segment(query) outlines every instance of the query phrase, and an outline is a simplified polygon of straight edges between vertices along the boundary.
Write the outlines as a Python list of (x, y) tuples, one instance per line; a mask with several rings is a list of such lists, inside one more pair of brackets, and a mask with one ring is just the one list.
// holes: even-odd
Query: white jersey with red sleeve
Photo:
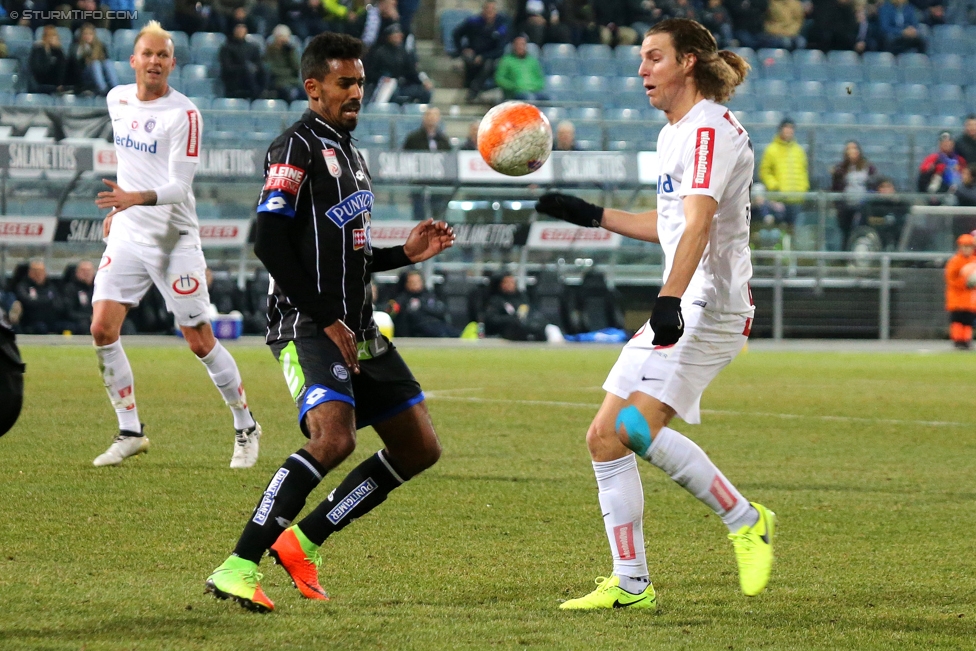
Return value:
[(702, 259), (682, 299), (683, 305), (696, 305), (711, 311), (734, 314), (753, 313), (749, 282), (752, 276), (751, 254), (749, 244), (751, 214), (750, 191), (754, 173), (754, 152), (747, 133), (727, 108), (710, 100), (701, 100), (676, 124), (668, 124), (660, 131), (657, 147), (660, 173), (657, 186), (658, 233), (665, 257), (665, 282), (673, 266), (675, 253), (686, 224), (683, 201), (685, 197), (698, 194), (713, 197), (718, 204)]
[[(141, 191), (154, 190), (167, 184), (172, 179), (171, 163), (199, 163), (203, 122), (197, 107), (185, 96), (171, 87), (163, 97), (150, 101), (141, 101), (136, 97), (137, 85), (132, 84), (114, 87), (107, 95), (107, 104), (112, 123), (118, 165), (117, 182), (124, 191)], [(172, 245), (179, 241), (180, 245), (200, 244), (198, 222), (195, 207), (195, 198), (191, 188), (183, 202), (151, 206), (132, 206), (114, 216), (110, 233), (111, 240), (124, 240), (155, 246)]]

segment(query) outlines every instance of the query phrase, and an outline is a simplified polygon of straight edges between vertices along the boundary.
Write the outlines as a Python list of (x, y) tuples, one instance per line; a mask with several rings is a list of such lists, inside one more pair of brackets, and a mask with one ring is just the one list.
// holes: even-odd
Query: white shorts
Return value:
[(640, 391), (673, 408), (686, 423), (700, 424), (700, 399), (706, 387), (736, 356), (746, 343), (752, 322), (752, 314), (727, 314), (713, 312), (694, 306), (681, 311), (685, 321), (684, 333), (677, 343), (670, 347), (653, 347), (653, 331), (647, 324), (626, 344), (603, 385), (604, 390), (626, 400), (634, 391)]
[(206, 280), (206, 263), (200, 246), (178, 247), (168, 253), (159, 248), (128, 241), (110, 241), (102, 257), (95, 277), (92, 302), (109, 300), (132, 306), (138, 305), (153, 283), (165, 299), (167, 308), (175, 317), (177, 325), (191, 327), (209, 321), (209, 309), (210, 301)]

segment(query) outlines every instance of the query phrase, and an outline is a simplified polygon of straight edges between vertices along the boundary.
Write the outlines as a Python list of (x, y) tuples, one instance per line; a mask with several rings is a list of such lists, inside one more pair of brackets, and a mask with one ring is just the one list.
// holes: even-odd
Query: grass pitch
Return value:
[[(281, 372), (264, 347), (234, 347), (253, 409), (265, 429), (259, 466), (243, 472), (228, 469), (233, 438), (230, 417), (202, 367), (185, 348), (129, 346), (140, 410), (153, 446), (149, 454), (114, 468), (94, 468), (90, 461), (108, 446), (116, 426), (89, 347), (26, 347), (28, 399), (20, 424), (0, 442), (0, 649), (78, 650), (455, 649), (950, 649), (973, 648), (976, 637), (976, 555), (973, 540), (976, 376), (967, 355), (760, 353), (742, 354), (705, 392), (703, 426), (675, 425), (701, 445), (744, 494), (778, 512), (777, 562), (768, 592), (751, 600), (739, 594), (732, 550), (719, 519), (655, 468), (641, 462), (646, 498), (645, 529), (651, 575), (659, 595), (659, 611), (558, 612), (559, 601), (591, 590), (593, 577), (610, 573), (611, 564), (583, 434), (603, 394), (598, 389), (618, 352), (604, 348), (407, 349), (402, 352), (426, 390), (445, 452), (439, 465), (394, 493), (380, 508), (326, 542), (321, 579), (334, 600), (327, 604), (301, 600), (282, 570), (265, 559), (263, 585), (278, 609), (263, 617), (203, 594), (203, 580), (226, 556), (275, 468), (304, 442)], [(363, 430), (355, 456), (326, 479), (309, 500), (314, 505), (355, 465), (381, 445), (372, 430)]]

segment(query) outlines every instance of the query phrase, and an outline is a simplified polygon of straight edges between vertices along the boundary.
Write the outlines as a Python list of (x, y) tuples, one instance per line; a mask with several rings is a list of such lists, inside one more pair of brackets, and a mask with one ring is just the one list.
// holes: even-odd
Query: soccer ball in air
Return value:
[(552, 148), (552, 130), (547, 118), (536, 106), (520, 101), (510, 101), (498, 105), (489, 110), (482, 120), (478, 132), (478, 147), (480, 154), (493, 170), (509, 176), (522, 176), (538, 170), (548, 159)]
[(961, 269), (960, 273), (966, 280), (966, 287), (970, 289), (976, 288), (976, 262), (965, 264)]

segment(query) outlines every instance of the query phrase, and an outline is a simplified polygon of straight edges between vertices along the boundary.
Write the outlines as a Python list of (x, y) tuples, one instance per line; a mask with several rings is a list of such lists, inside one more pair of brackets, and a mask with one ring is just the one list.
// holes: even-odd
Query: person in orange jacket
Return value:
[(950, 336), (956, 349), (967, 350), (971, 347), (974, 321), (976, 317), (976, 288), (972, 287), (969, 280), (976, 272), (976, 238), (970, 234), (962, 234), (957, 239), (957, 252), (945, 265), (946, 309), (950, 316)]

